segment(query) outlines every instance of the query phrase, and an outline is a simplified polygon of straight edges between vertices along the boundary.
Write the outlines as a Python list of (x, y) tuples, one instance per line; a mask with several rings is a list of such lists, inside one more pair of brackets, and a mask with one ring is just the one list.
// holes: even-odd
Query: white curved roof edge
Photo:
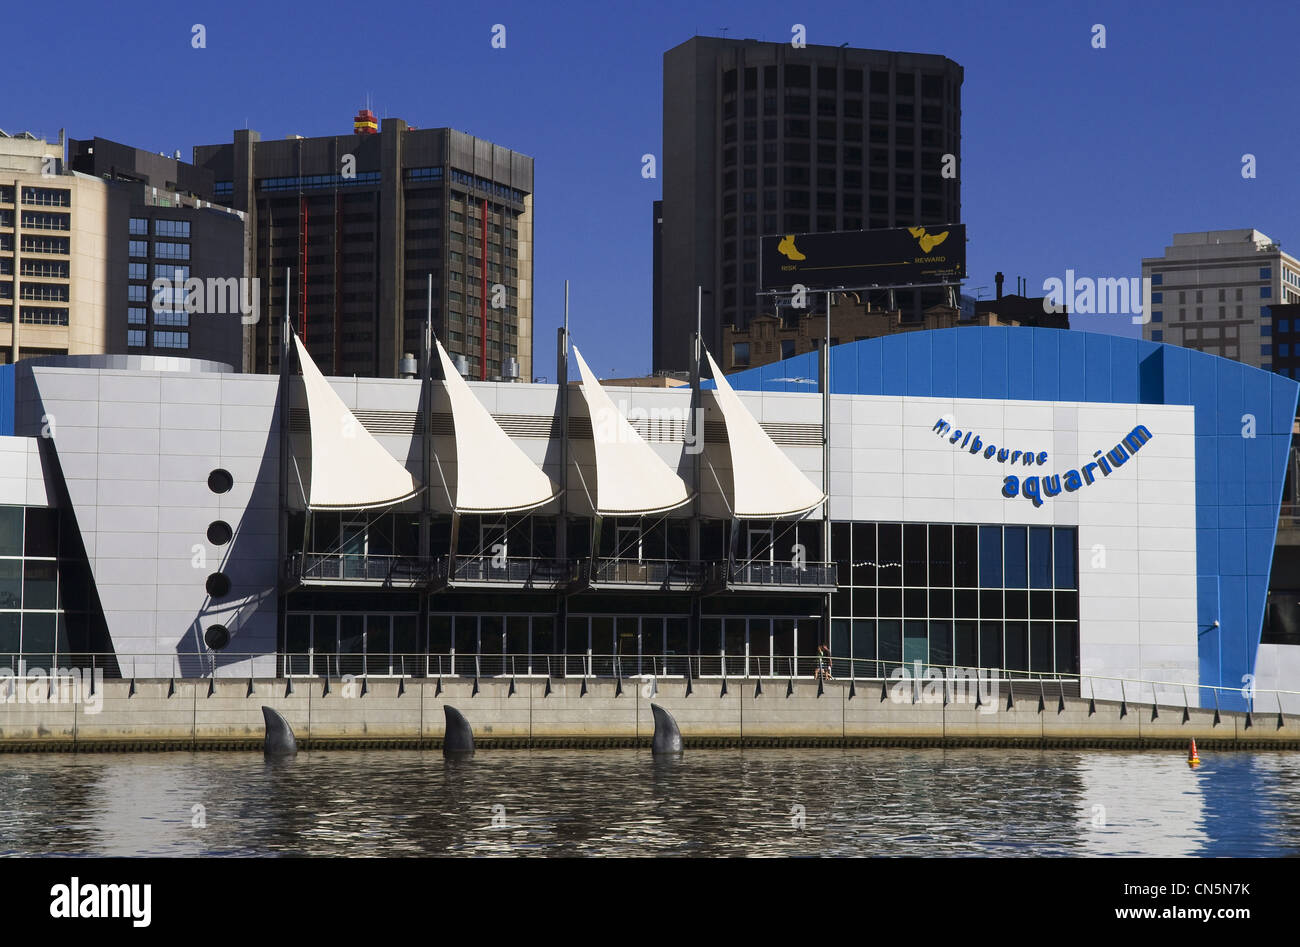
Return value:
[(687, 484), (640, 436), (597, 381), (575, 345), (573, 349), (581, 377), (581, 388), (590, 415), (596, 462), (595, 506), (597, 515), (642, 515), (666, 512), (689, 503), (693, 496)]
[(500, 513), (525, 511), (544, 505), (557, 497), (561, 489), (508, 436), (474, 394), (455, 368), (441, 343), (434, 341), (444, 374), (444, 383), (451, 402), (457, 465), (453, 507), (459, 513)]
[(704, 350), (715, 384), (713, 392), (726, 426), (732, 463), (733, 492), (731, 505), (733, 517), (768, 519), (799, 516), (807, 513), (825, 501), (826, 493), (808, 479), (780, 448), (776, 445), (754, 417), (744, 406), (709, 353)]
[(416, 496), (423, 488), (410, 472), (381, 445), (361, 424), (338, 396), (310, 357), (295, 332), (293, 337), (306, 393), (311, 435), (311, 471), (306, 503), (309, 510), (361, 510), (391, 506)]

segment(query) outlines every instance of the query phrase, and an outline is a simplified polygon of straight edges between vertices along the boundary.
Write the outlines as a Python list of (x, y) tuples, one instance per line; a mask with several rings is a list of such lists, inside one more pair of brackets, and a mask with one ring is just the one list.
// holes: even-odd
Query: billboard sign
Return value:
[(765, 236), (761, 241), (762, 290), (789, 291), (795, 283), (811, 289), (861, 288), (957, 283), (966, 276), (966, 235), (964, 224), (938, 226)]

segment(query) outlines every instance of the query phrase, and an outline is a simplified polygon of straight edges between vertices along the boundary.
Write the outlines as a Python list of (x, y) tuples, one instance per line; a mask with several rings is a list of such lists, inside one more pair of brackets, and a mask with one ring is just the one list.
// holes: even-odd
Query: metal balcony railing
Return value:
[(726, 577), (726, 585), (731, 588), (786, 590), (830, 591), (837, 587), (837, 568), (835, 563), (807, 562), (798, 567), (789, 563), (751, 562), (733, 565), (728, 574), (726, 564), (720, 566)]
[[(0, 701), (13, 702), (19, 686), (32, 702), (70, 699), (67, 690), (79, 683), (93, 693), (99, 681), (110, 679), (150, 680), (223, 678), (250, 681), (289, 677), (337, 680), (395, 678), (617, 678), (662, 683), (675, 679), (823, 680), (844, 685), (851, 681), (883, 687), (880, 700), (923, 703), (973, 698), (977, 688), (987, 703), (999, 691), (1005, 708), (1009, 694), (1014, 700), (1058, 697), (1121, 701), (1133, 705), (1241, 709), (1270, 714), (1300, 713), (1300, 691), (1149, 678), (1084, 675), (1077, 672), (961, 666), (895, 659), (806, 654), (756, 653), (746, 648), (737, 654), (626, 650), (616, 655), (585, 650), (554, 653), (503, 650), (456, 652), (399, 652), (365, 638), (349, 651), (198, 651), (190, 653), (0, 652)], [(45, 692), (30, 690), (43, 683)]]
[(562, 587), (573, 581), (576, 571), (574, 562), (550, 558), (507, 557), (496, 555), (456, 555), (453, 566), (450, 555), (438, 558), (435, 569), (435, 578), (438, 584), (454, 586), (505, 587), (551, 589)]
[(598, 558), (583, 563), (583, 578), (588, 585), (599, 588), (617, 587), (643, 589), (656, 589), (676, 591), (690, 591), (700, 589), (707, 579), (709, 568), (706, 563), (686, 560)]
[(429, 562), (421, 557), (389, 555), (369, 555), (345, 553), (318, 554), (314, 553), (299, 553), (290, 558), (290, 577), (305, 584), (350, 583), (393, 586), (414, 587), (427, 581), (429, 577)]

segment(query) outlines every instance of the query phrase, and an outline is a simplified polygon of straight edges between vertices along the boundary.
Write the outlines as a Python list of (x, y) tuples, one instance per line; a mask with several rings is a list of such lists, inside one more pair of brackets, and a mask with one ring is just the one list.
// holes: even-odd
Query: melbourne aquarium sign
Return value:
[[(1044, 500), (1059, 496), (1062, 492), (1073, 493), (1098, 481), (1097, 470), (1104, 479), (1119, 469), (1153, 437), (1147, 426), (1139, 424), (1109, 451), (1095, 450), (1092, 460), (1062, 474), (1024, 476), (1015, 474), (1005, 474), (1001, 493), (1008, 499), (1021, 496), (1040, 508)], [(999, 464), (1020, 465), (1031, 468), (1045, 466), (1049, 458), (1047, 451), (1026, 450), (1023, 445), (1011, 448), (987, 442), (977, 433), (953, 428), (949, 421), (940, 418), (931, 430), (939, 436), (948, 436), (948, 441), (956, 447)]]

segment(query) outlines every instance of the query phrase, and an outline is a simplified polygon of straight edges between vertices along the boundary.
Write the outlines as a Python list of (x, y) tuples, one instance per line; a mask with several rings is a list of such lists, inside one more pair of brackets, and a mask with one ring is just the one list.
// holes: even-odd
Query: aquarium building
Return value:
[(238, 374), (219, 364), (153, 357), (70, 356), (21, 362), (0, 374), (0, 505), (0, 651), (7, 661), (102, 662), (121, 676), (223, 675), (811, 677), (820, 644), (829, 645), (835, 677), (882, 678), (902, 666), (983, 668), (1038, 681), (1067, 693), (1243, 708), (1247, 683), (1300, 691), (1292, 645), (1261, 643), (1268, 578), (1299, 386), (1292, 380), (1207, 354), (1155, 342), (1040, 328), (963, 327), (853, 342), (813, 353), (721, 378), (704, 352), (700, 384), (678, 389), (604, 388), (567, 344), (559, 377), (580, 376), (571, 386), (464, 381), (435, 341), (415, 379), (324, 378), (295, 338), (282, 377)]

